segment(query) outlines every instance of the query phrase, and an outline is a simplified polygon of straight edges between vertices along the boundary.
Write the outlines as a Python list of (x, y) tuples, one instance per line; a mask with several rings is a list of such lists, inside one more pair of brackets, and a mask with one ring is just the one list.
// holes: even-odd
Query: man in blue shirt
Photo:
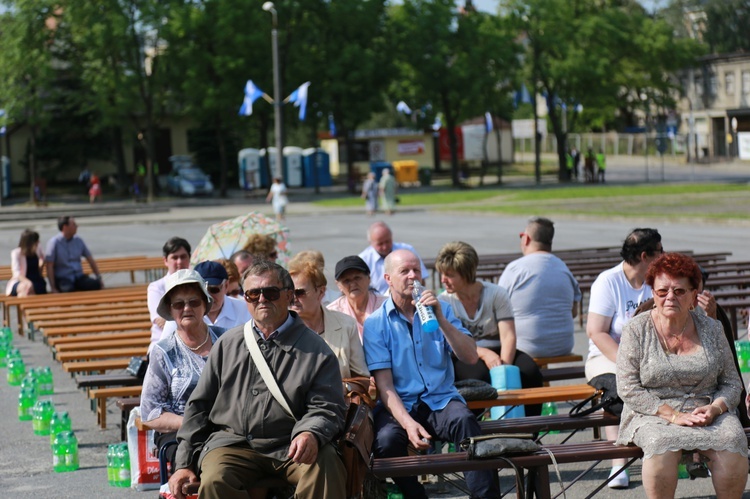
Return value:
[[(433, 308), (440, 327), (433, 333), (423, 333), (412, 296), (413, 281), (422, 279), (420, 260), (412, 251), (396, 249), (385, 258), (385, 278), (389, 286), (390, 296), (364, 323), (364, 346), (366, 361), (378, 387), (380, 402), (374, 411), (375, 431), (374, 453), (379, 457), (406, 456), (409, 443), (418, 450), (427, 450), (433, 437), (458, 444), (462, 439), (481, 434), (479, 424), (454, 386), (454, 373), (451, 358), (451, 352), (464, 362), (474, 364), (478, 359), (475, 343), (470, 334), (452, 312), (450, 305), (438, 301), (431, 289), (423, 292), (420, 302)], [(494, 472), (490, 471), (465, 472), (466, 481), (472, 498), (499, 498), (499, 490)], [(414, 499), (427, 498), (424, 489), (415, 476), (393, 479), (405, 496)]]
[[(61, 232), (49, 240), (46, 248), (45, 259), (48, 281), (49, 279), (51, 293), (76, 291), (85, 291), (102, 289), (103, 285), (97, 264), (83, 240), (76, 235), (78, 225), (74, 218), (69, 216), (63, 216), (58, 219), (58, 227)], [(82, 256), (87, 260), (96, 277), (92, 278), (84, 274), (81, 263)]]

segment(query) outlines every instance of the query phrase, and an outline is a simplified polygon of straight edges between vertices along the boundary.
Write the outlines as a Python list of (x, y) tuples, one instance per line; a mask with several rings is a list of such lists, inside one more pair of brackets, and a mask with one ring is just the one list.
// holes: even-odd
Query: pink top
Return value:
[[(363, 337), (363, 324), (356, 320), (356, 316), (346, 297), (347, 296), (342, 296), (332, 302), (327, 307), (328, 309), (340, 312), (353, 317), (357, 323), (358, 332), (361, 342)], [(388, 298), (379, 294), (370, 288), (368, 300), (365, 311), (365, 319), (381, 305)]]

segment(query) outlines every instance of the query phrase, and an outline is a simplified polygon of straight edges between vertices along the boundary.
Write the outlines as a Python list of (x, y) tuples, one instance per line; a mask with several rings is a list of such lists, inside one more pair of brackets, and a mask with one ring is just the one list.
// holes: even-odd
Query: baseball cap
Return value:
[(370, 274), (370, 270), (368, 266), (361, 257), (355, 255), (345, 257), (338, 262), (335, 267), (335, 279), (338, 280), (342, 274), (348, 270), (355, 269), (360, 271), (368, 275)]
[(209, 285), (220, 285), (223, 281), (228, 280), (228, 274), (225, 268), (220, 263), (212, 261), (204, 261), (195, 266), (194, 269)]

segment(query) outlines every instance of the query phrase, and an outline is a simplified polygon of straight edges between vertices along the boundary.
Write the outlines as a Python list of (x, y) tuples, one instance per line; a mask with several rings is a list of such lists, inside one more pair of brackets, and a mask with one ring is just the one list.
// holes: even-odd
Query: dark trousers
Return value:
[[(480, 435), (481, 431), (474, 415), (464, 404), (456, 400), (451, 400), (443, 410), (432, 411), (424, 402), (418, 402), (410, 411), (411, 417), (420, 424), (434, 437), (442, 441), (452, 442), (457, 446), (465, 438)], [(387, 410), (380, 406), (375, 409), (374, 419), (376, 435), (373, 449), (376, 457), (393, 457), (406, 456), (409, 442), (406, 432)], [(495, 498), (500, 497), (498, 481), (495, 471), (477, 471), (463, 473), (472, 498)], [(393, 478), (406, 499), (426, 499), (427, 496), (423, 486), (419, 483), (417, 477)]]
[(56, 278), (55, 281), (56, 286), (60, 292), (85, 291), (97, 290), (101, 289), (101, 281), (90, 277), (86, 275), (78, 275), (74, 280), (63, 278)]
[[(521, 384), (523, 388), (539, 387), (543, 386), (543, 380), (541, 372), (538, 366), (529, 355), (517, 349), (513, 364), (520, 369)], [(460, 361), (454, 357), (455, 380), (478, 379), (491, 383), (490, 373), (485, 363), (480, 360), (475, 364), (467, 364)], [(525, 412), (526, 416), (536, 416), (541, 415), (542, 409), (542, 404), (525, 405)], [(501, 350), (492, 348), (492, 350), (499, 354)]]

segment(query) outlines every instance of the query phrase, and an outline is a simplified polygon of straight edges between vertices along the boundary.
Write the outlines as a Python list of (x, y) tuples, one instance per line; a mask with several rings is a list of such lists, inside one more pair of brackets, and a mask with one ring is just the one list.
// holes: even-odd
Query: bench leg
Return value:
[(101, 429), (106, 429), (107, 424), (106, 421), (106, 415), (107, 409), (106, 405), (108, 400), (104, 397), (97, 399), (97, 420), (99, 424)]
[(528, 469), (528, 485), (526, 493), (528, 499), (529, 498), (535, 497), (538, 499), (551, 499), (549, 473), (547, 466), (541, 466)]

